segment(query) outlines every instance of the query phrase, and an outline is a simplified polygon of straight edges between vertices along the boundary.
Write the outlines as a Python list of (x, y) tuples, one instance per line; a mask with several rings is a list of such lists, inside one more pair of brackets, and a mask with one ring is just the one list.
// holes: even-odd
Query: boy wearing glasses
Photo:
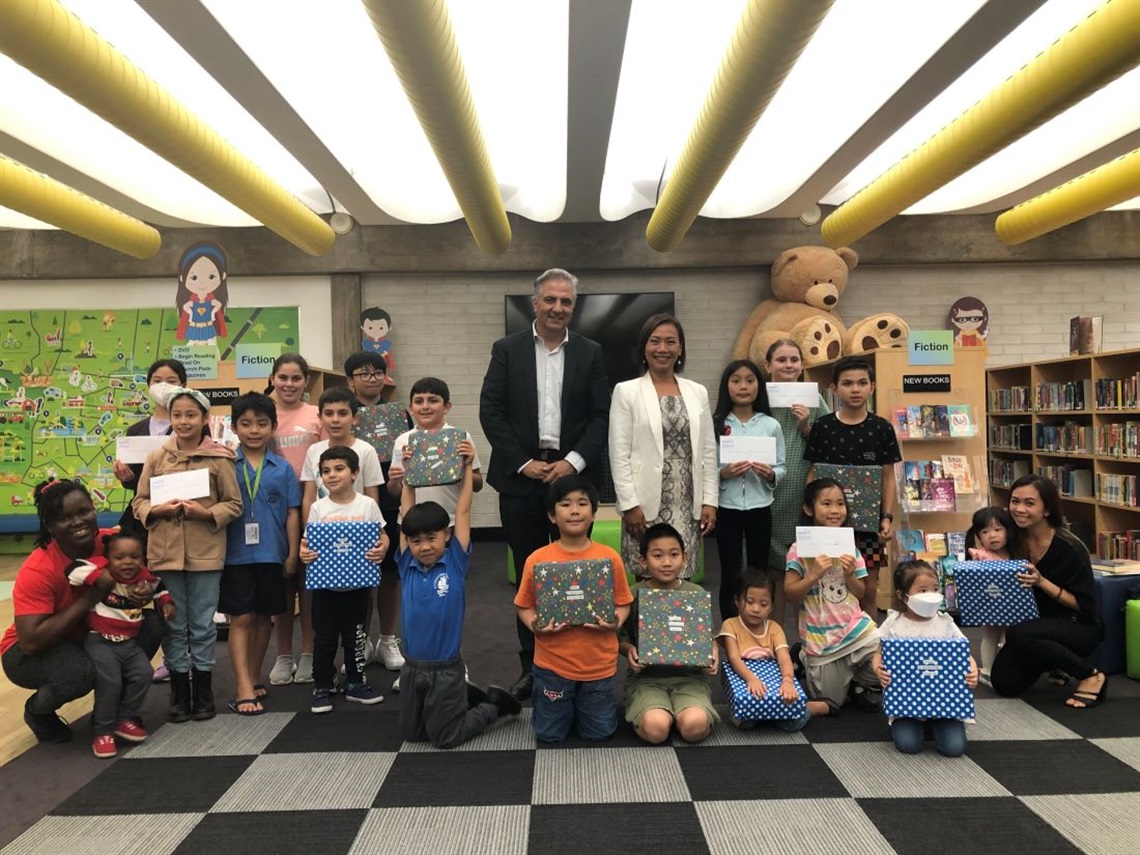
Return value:
[[(374, 434), (369, 411), (381, 404), (381, 397), (387, 385), (387, 364), (383, 354), (375, 351), (361, 350), (348, 356), (344, 363), (344, 372), (350, 388), (359, 402), (359, 418), (354, 429), (354, 435), (380, 451), (382, 444)], [(400, 593), (399, 576), (395, 561), (395, 550), (390, 550), (381, 563), (381, 582), (373, 597), (381, 632), (374, 646), (367, 641), (365, 660), (373, 659), (387, 669), (398, 670), (404, 663), (396, 633), (398, 624)], [(399, 499), (381, 487), (378, 503), (385, 521), (385, 530), (391, 543), (399, 543)], [(385, 482), (389, 477), (390, 460), (387, 453), (380, 453), (380, 464)], [(372, 609), (370, 605), (365, 630), (370, 633)]]

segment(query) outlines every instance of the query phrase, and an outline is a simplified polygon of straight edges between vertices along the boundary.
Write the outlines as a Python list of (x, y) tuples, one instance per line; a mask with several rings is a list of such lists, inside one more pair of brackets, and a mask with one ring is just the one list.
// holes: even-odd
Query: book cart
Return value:
[(1140, 500), (1137, 495), (1137, 483), (1140, 478), (1140, 348), (999, 367), (987, 370), (987, 430), (991, 494), (995, 503), (1007, 504), (1010, 484), (1019, 476), (1036, 471), (1056, 482), (1062, 497), (1063, 511), (1074, 531), (1099, 558), (1140, 560)]
[[(871, 351), (861, 355), (875, 368), (876, 382), (873, 411), (894, 425), (904, 461), (896, 467), (897, 508), (894, 524), (896, 533), (921, 531), (928, 535), (921, 548), (909, 551), (930, 553), (930, 536), (966, 532), (974, 512), (988, 503), (986, 441), (983, 419), (985, 411), (985, 348), (955, 347), (953, 365), (910, 365), (906, 348)], [(905, 391), (904, 377), (946, 375), (950, 382), (950, 391)], [(806, 368), (805, 379), (819, 383), (821, 391), (830, 385), (833, 362)], [(880, 608), (893, 607), (892, 572), (880, 573), (877, 603)], [(921, 425), (899, 424), (899, 411), (918, 414)], [(967, 467), (957, 480), (944, 464), (945, 458)], [(931, 481), (952, 482), (953, 489), (940, 484), (937, 497), (928, 491)], [(919, 483), (908, 492), (907, 473), (919, 475)], [(889, 549), (892, 568), (898, 557), (898, 542)], [(951, 432), (951, 413), (956, 415)], [(943, 540), (948, 549), (954, 545)]]

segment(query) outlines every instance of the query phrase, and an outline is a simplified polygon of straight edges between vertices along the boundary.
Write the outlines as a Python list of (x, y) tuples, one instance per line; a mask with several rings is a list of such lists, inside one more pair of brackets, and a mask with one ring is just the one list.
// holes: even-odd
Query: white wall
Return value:
[[(0, 297), (0, 310), (26, 310), (56, 307), (130, 309), (164, 307), (173, 308), (177, 278), (172, 276), (168, 279), (9, 281), (4, 283)], [(230, 282), (230, 304), (236, 308), (253, 307), (299, 307), (299, 330), (301, 351), (314, 367), (333, 368), (331, 329), (331, 284), (328, 276), (284, 277), (235, 277)]]

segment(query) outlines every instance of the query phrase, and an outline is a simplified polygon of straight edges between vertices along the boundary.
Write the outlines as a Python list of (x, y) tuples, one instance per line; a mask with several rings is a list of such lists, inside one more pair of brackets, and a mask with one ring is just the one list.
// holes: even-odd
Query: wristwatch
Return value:
[(894, 518), (893, 514), (887, 512), (882, 513), (880, 518), (893, 522)]

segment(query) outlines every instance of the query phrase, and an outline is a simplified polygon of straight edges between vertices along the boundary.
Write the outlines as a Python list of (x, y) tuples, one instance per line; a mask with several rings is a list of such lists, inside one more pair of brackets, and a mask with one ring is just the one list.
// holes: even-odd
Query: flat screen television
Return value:
[[(570, 325), (571, 330), (597, 342), (602, 346), (607, 376), (610, 385), (639, 377), (643, 370), (640, 357), (636, 352), (637, 337), (643, 324), (649, 317), (659, 313), (674, 313), (674, 292), (632, 292), (628, 293), (580, 293)], [(531, 328), (534, 314), (531, 294), (505, 296), (505, 326), (507, 335)]]

